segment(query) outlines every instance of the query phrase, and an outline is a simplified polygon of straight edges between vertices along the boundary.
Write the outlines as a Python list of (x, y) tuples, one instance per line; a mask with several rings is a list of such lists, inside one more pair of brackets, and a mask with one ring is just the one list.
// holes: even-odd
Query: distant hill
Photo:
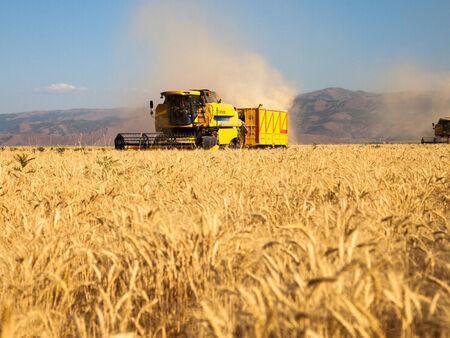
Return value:
[[(112, 145), (115, 135), (119, 132), (142, 131), (153, 131), (149, 117), (147, 112), (143, 111), (117, 108), (118, 109), (81, 109), (27, 112), (10, 114), (0, 114), (0, 144), (7, 145)], [(147, 117), (147, 121), (143, 120)]]
[(298, 96), (289, 112), (291, 117), (291, 132), (294, 126), (296, 130), (296, 140), (301, 143), (354, 143), (387, 142), (418, 142), (422, 136), (432, 136), (432, 131), (431, 123), (437, 121), (440, 116), (448, 116), (450, 111), (450, 95), (434, 92), (419, 92), (385, 93), (379, 94), (360, 91), (352, 91), (340, 88), (328, 88), (321, 90), (304, 94)]
[[(422, 136), (430, 136), (432, 132), (431, 123), (437, 121), (439, 117), (450, 115), (450, 96), (435, 92), (419, 93), (370, 93), (362, 91), (352, 91), (340, 88), (328, 88), (297, 96), (292, 107), (289, 111), (290, 120), (289, 131), (290, 138), (300, 143), (360, 143), (383, 142), (418, 142)], [(0, 114), (0, 145), (113, 145), (114, 138), (118, 132), (153, 132), (153, 119), (149, 117), (147, 109), (82, 109), (26, 112), (11, 114)]]

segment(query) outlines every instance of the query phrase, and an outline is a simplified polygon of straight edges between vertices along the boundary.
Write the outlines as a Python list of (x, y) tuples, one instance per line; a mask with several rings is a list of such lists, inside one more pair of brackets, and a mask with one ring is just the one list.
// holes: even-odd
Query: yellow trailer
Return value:
[(240, 142), (243, 147), (268, 146), (275, 147), (288, 147), (288, 141), (287, 129), (288, 125), (288, 112), (283, 110), (266, 109), (261, 105), (256, 108), (236, 108), (240, 119), (244, 122), (247, 129), (247, 133), (240, 133)]

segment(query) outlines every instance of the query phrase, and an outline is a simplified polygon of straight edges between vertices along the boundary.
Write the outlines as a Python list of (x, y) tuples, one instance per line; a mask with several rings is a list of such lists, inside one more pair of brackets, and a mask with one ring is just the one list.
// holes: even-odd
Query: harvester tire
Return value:
[(231, 140), (228, 146), (229, 148), (236, 149), (240, 148), (240, 143), (238, 138), (235, 138)]
[(201, 139), (201, 144), (202, 148), (207, 150), (210, 149), (216, 145), (217, 145), (217, 138), (213, 136), (203, 136)]

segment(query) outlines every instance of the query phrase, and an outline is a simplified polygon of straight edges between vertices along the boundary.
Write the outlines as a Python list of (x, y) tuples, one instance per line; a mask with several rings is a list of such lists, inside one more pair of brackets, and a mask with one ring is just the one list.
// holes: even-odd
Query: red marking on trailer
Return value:
[(279, 121), (280, 123), (280, 127), (279, 125), (280, 129), (279, 127), (280, 131), (282, 127), (281, 124), (281, 118), (280, 118), (282, 113), (280, 112), (278, 112), (277, 117), (277, 119), (274, 124), (274, 133), (275, 131), (275, 126), (276, 126)]

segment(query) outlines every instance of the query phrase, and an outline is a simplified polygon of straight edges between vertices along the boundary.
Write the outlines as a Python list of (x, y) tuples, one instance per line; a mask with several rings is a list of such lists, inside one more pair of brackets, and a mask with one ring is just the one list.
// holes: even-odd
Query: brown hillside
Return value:
[(295, 127), (297, 141), (301, 143), (360, 143), (385, 141), (390, 142), (418, 142), (422, 136), (426, 136), (432, 133), (431, 123), (447, 113), (450, 109), (450, 99), (441, 93), (432, 92), (424, 93), (415, 93), (411, 92), (378, 94), (361, 91), (352, 91), (339, 88), (329, 88), (322, 90), (300, 95), (295, 100), (293, 106), (290, 110), (291, 118), (291, 126)]

